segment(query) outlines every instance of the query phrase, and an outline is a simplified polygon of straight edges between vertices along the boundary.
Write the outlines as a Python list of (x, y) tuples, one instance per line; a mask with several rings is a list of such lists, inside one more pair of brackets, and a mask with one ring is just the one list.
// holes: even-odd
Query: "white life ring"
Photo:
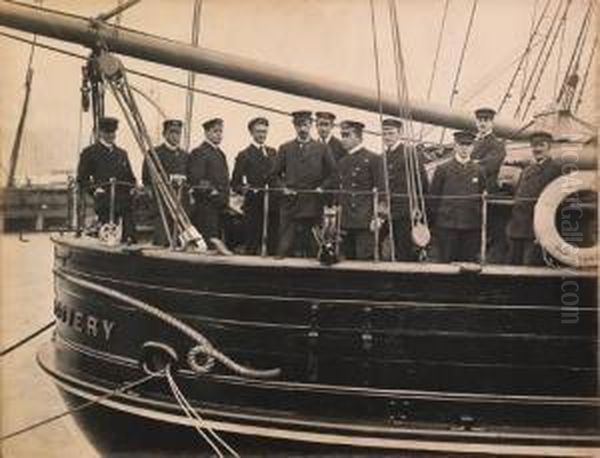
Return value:
[(597, 179), (595, 171), (578, 171), (560, 177), (550, 183), (542, 192), (535, 206), (534, 215), (534, 231), (537, 239), (542, 247), (553, 257), (567, 265), (581, 268), (597, 266), (598, 249), (597, 245), (589, 247), (579, 247), (568, 242), (561, 236), (555, 223), (556, 213), (562, 201), (570, 195), (580, 191), (592, 191), (597, 194)]

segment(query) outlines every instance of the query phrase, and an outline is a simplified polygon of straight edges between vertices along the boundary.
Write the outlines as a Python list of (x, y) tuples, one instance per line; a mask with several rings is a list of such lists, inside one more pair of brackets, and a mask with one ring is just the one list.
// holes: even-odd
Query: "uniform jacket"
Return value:
[[(80, 155), (77, 174), (77, 180), (82, 189), (92, 194), (98, 185), (103, 185), (102, 188), (109, 192), (109, 187), (108, 182), (111, 178), (115, 178), (117, 182), (128, 183), (135, 186), (136, 181), (126, 151), (116, 146), (110, 149), (101, 143), (97, 142), (85, 148)], [(116, 190), (118, 196), (128, 196), (132, 187), (125, 184), (117, 184)]]
[(381, 157), (363, 147), (361, 149), (342, 158), (338, 164), (338, 168), (342, 193), (340, 193), (339, 202), (342, 207), (342, 227), (346, 229), (368, 229), (373, 216), (373, 209), (374, 203), (372, 195), (364, 193), (348, 194), (350, 192), (370, 191), (374, 188), (383, 189), (383, 171)]
[[(391, 205), (392, 219), (398, 219), (408, 218), (410, 214), (407, 192), (407, 187), (406, 166), (404, 145), (401, 144), (393, 150), (387, 153), (387, 163), (390, 191), (392, 194)], [(423, 161), (419, 159), (419, 164), (418, 169), (422, 184), (424, 196), (428, 194), (428, 180)], [(393, 194), (402, 194), (402, 196), (394, 196)]]
[(337, 164), (344, 157), (348, 155), (348, 153), (343, 146), (341, 140), (336, 137), (332, 135), (327, 143), (329, 147), (331, 155)]
[[(155, 150), (164, 169), (169, 179), (169, 175), (177, 174), (185, 176), (187, 173), (188, 154), (183, 149), (179, 148), (176, 150), (172, 150), (164, 144), (159, 145)], [(145, 158), (142, 168), (142, 181), (144, 185), (149, 186), (152, 181), (149, 167), (146, 159)]]
[[(229, 193), (230, 191), (228, 167), (225, 155), (221, 149), (212, 145), (205, 141), (199, 146), (191, 151), (188, 159), (187, 172), (188, 182), (189, 186), (197, 186), (201, 189), (194, 189), (194, 197), (198, 203), (210, 203), (217, 207), (226, 207), (229, 202)], [(217, 195), (210, 192), (214, 190), (218, 191)]]
[(510, 221), (507, 227), (507, 234), (510, 238), (519, 239), (534, 239), (533, 218), (535, 204), (537, 199), (543, 190), (547, 185), (561, 174), (561, 167), (557, 162), (549, 158), (545, 160), (540, 164), (536, 162), (526, 167), (521, 174), (515, 193), (515, 200)]
[[(231, 187), (236, 193), (241, 193), (244, 185), (244, 176), (248, 186), (252, 188), (263, 188), (268, 184), (271, 188), (280, 186), (271, 172), (275, 165), (277, 151), (271, 147), (265, 146), (266, 155), (261, 152), (254, 144), (250, 144), (247, 148), (239, 152), (236, 158), (231, 181)], [(244, 202), (244, 209), (256, 203), (262, 205), (263, 197), (263, 192), (249, 192), (245, 195)], [(277, 208), (276, 200), (278, 196), (274, 193), (270, 193), (269, 204), (269, 208), (271, 212), (275, 211)]]
[(462, 164), (454, 158), (449, 161), (438, 166), (435, 171), (430, 190), (431, 194), (431, 209), (435, 220), (436, 226), (448, 229), (472, 230), (481, 228), (482, 214), (482, 202), (481, 195), (485, 188), (485, 176), (480, 166), (472, 161)]
[[(330, 188), (336, 179), (337, 170), (335, 162), (327, 146), (312, 139), (303, 145), (295, 139), (280, 146), (273, 171), (274, 177), (280, 178), (287, 188), (299, 190), (305, 189)], [(283, 197), (281, 210), (293, 218), (320, 218), (322, 210), (323, 196), (313, 193), (298, 194)]]
[(498, 188), (497, 180), (499, 172), (506, 155), (506, 151), (504, 142), (499, 140), (492, 132), (484, 137), (476, 140), (474, 143), (471, 158), (473, 161), (478, 162), (484, 173), (486, 180), (488, 192), (495, 192)]

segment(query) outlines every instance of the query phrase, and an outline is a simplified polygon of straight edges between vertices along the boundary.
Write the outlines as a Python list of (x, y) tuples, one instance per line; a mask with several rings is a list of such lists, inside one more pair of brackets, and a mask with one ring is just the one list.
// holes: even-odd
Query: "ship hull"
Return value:
[[(143, 343), (159, 342), (172, 348), (179, 357), (173, 373), (181, 390), (208, 425), (235, 437), (259, 438), (239, 441), (244, 452), (254, 442), (316, 451), (321, 447), (358, 447), (363, 451), (419, 450), (453, 452), (564, 455), (566, 450), (588, 452), (598, 445), (597, 336), (596, 280), (594, 275), (545, 269), (490, 267), (348, 262), (326, 268), (313, 261), (194, 255), (157, 250), (105, 248), (94, 241), (64, 237), (55, 240), (56, 332), (53, 343), (40, 352), (39, 361), (69, 399), (93, 399), (144, 375), (141, 365)], [(158, 427), (153, 447), (202, 447), (193, 436), (193, 426), (174, 399), (164, 378), (158, 377), (129, 393), (120, 393), (79, 414), (80, 424), (100, 449), (111, 451), (142, 436)], [(190, 370), (184, 355), (195, 342), (164, 321), (85, 287), (81, 280), (142, 300), (198, 330), (221, 351), (240, 363), (260, 369), (279, 368), (282, 374), (272, 380), (243, 377), (218, 364), (208, 374), (199, 375)], [(577, 291), (578, 304), (566, 308), (561, 292)]]

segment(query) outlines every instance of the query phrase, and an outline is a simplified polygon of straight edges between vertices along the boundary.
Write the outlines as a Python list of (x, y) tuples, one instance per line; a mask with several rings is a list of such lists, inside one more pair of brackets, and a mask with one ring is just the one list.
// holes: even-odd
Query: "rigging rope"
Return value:
[[(581, 58), (588, 34), (592, 11), (592, 1), (590, 0), (589, 4), (581, 24), (575, 44), (561, 84), (560, 91), (556, 99), (557, 102), (561, 102), (566, 95), (566, 91), (570, 89), (572, 95), (575, 91), (575, 87), (569, 84), (572, 80), (573, 76), (577, 77), (577, 73), (579, 69)], [(568, 108), (573, 99), (571, 96), (571, 100), (566, 103), (565, 108)], [(574, 81), (576, 86), (577, 81)]]
[[(558, 0), (557, 6), (550, 24), (541, 47), (536, 57), (534, 64), (518, 102), (517, 106), (513, 114), (513, 118), (517, 118), (521, 112), (521, 108), (529, 93), (531, 84), (533, 83), (535, 76), (538, 72), (541, 62), (543, 56), (557, 22), (563, 2), (563, 0)], [(539, 19), (542, 20), (544, 15)]]
[(25, 433), (36, 429), (60, 419), (98, 404), (118, 394), (140, 386), (159, 375), (158, 373), (151, 374), (132, 382), (127, 382), (107, 393), (85, 402), (73, 408), (69, 409), (40, 421), (34, 423), (18, 430), (0, 437), (0, 442), (19, 436)]
[(10, 156), (9, 169), (7, 183), (7, 187), (11, 187), (14, 185), (14, 181), (19, 153), (23, 138), (26, 120), (30, 102), (33, 76), (34, 71), (33, 66), (33, 62), (37, 41), (37, 34), (34, 34), (32, 39), (25, 78), (25, 95), (20, 115)]
[[(429, 101), (431, 97), (434, 82), (441, 48), (443, 34), (445, 27), (449, 4), (450, 0), (445, 0), (444, 8), (441, 21), (434, 58), (432, 65), (432, 69), (427, 91), (427, 96), (426, 100)], [(423, 139), (425, 124), (422, 123), (419, 136), (419, 141)]]
[(566, 5), (563, 14), (556, 30), (553, 37), (549, 48), (536, 81), (533, 87), (531, 95), (523, 113), (521, 118), (523, 121), (526, 117), (533, 103), (536, 98), (536, 93), (542, 78), (545, 72), (544, 72), (557, 40), (561, 29), (565, 27), (566, 21), (567, 16), (571, 5), (573, 0), (566, 0)]
[(566, 22), (561, 22), (560, 41), (558, 53), (557, 58), (557, 63), (555, 77), (553, 94), (556, 101), (558, 98), (558, 82), (561, 68), (562, 58), (564, 47), (566, 28)]
[[(381, 127), (383, 120), (383, 106), (381, 86), (380, 63), (377, 35), (377, 29), (374, 4), (374, 0), (369, 0), (371, 16), (371, 27), (375, 65), (375, 71), (377, 91), (379, 121)], [(395, 246), (392, 214), (388, 164), (387, 149), (384, 144), (382, 136), (382, 156), (386, 205), (386, 209), (388, 221), (390, 244), (390, 250), (391, 260), (395, 261)], [(376, 253), (379, 253), (379, 247), (376, 247)], [(380, 230), (376, 226), (375, 231)], [(377, 219), (377, 214), (373, 216)]]
[(16, 342), (0, 352), (0, 357), (4, 357), (13, 351), (19, 348), (25, 344), (46, 331), (54, 326), (56, 322), (55, 319), (51, 321), (32, 333)]
[[(186, 96), (185, 123), (185, 128), (184, 147), (186, 151), (189, 151), (191, 143), (191, 128), (194, 109), (194, 91), (196, 76), (195, 72), (189, 70), (187, 77), (187, 84), (188, 88)], [(194, 6), (191, 30), (191, 45), (197, 48), (199, 42), (202, 8), (203, 4), (203, 0), (194, 0)]]
[[(475, 15), (478, 3), (478, 0), (473, 0), (471, 11), (466, 33), (461, 52), (457, 69), (451, 91), (449, 102), (449, 106), (452, 108), (455, 96), (458, 92), (457, 90), (463, 65), (466, 52), (470, 38)], [(440, 137), (439, 144), (442, 145), (445, 137), (446, 128), (444, 126)]]
[[(524, 62), (521, 81), (520, 94), (522, 95), (524, 91), (525, 84), (527, 79), (527, 74), (530, 61), (530, 57), (529, 52), (526, 57)], [(534, 0), (530, 22), (530, 38), (533, 34), (534, 37), (534, 29), (536, 21), (538, 10), (538, 4), (539, 0)], [(542, 17), (546, 16), (543, 13), (541, 16)]]
[(582, 81), (580, 85), (578, 94), (576, 98), (576, 104), (574, 109), (574, 113), (578, 113), (577, 112), (583, 100), (583, 93), (585, 89), (588, 79), (589, 74), (595, 54), (597, 48), (598, 40), (598, 36), (596, 35), (589, 55), (588, 60)]
[(407, 130), (408, 134), (404, 157), (408, 199), (410, 215), (411, 233), (413, 241), (421, 251), (421, 258), (425, 258), (425, 247), (429, 244), (430, 235), (427, 223), (427, 215), (423, 189), (423, 185), (419, 171), (419, 161), (414, 140), (414, 126), (408, 90), (408, 83), (402, 45), (396, 4), (395, 0), (388, 0), (388, 11), (392, 28), (392, 39), (394, 50), (394, 64), (395, 62), (399, 116), (407, 120)]
[[(541, 14), (531, 32), (526, 47), (525, 51), (521, 56), (517, 67), (511, 79), (503, 97), (498, 107), (497, 111), (499, 114), (511, 96), (513, 88), (516, 82), (519, 73), (528, 60), (528, 57), (533, 47), (534, 40), (540, 28), (547, 11), (551, 3), (551, 0), (547, 0)], [(524, 86), (523, 84), (522, 91), (525, 91)]]

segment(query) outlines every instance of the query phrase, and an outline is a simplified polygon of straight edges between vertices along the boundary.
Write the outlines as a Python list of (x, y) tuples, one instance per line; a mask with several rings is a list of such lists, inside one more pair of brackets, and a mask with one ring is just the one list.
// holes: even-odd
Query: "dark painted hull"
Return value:
[[(560, 454), (570, 447), (583, 452), (599, 445), (596, 278), (588, 274), (529, 268), (487, 267), (480, 271), (445, 265), (346, 262), (327, 268), (307, 260), (282, 260), (178, 254), (149, 249), (134, 253), (105, 248), (94, 242), (64, 238), (56, 240), (56, 295), (57, 333), (53, 346), (40, 353), (40, 362), (65, 391), (81, 398), (92, 397), (143, 375), (138, 365), (143, 343), (156, 340), (172, 346), (181, 358), (177, 382), (194, 407), (219, 430), (271, 440), (309, 444), (313, 447), (340, 445), (388, 450), (411, 449), (453, 451)], [(202, 332), (215, 346), (238, 362), (258, 368), (281, 368), (282, 376), (270, 381), (243, 378), (218, 365), (209, 375), (199, 377), (190, 372), (184, 357), (194, 342), (158, 319), (75, 284), (68, 275), (104, 285), (161, 308)], [(192, 428), (176, 405), (164, 380), (156, 380), (136, 390), (137, 396), (119, 397), (102, 408), (123, 420), (122, 434), (136, 423), (149, 421), (165, 431), (174, 428), (188, 437)], [(102, 439), (100, 423), (87, 418), (80, 422), (101, 449), (112, 449), (121, 442)], [(577, 305), (570, 299), (565, 305), (565, 292), (577, 291)], [(198, 440), (183, 439), (193, 451)], [(109, 335), (102, 328), (104, 321), (112, 323)], [(91, 316), (97, 325), (87, 327)]]

